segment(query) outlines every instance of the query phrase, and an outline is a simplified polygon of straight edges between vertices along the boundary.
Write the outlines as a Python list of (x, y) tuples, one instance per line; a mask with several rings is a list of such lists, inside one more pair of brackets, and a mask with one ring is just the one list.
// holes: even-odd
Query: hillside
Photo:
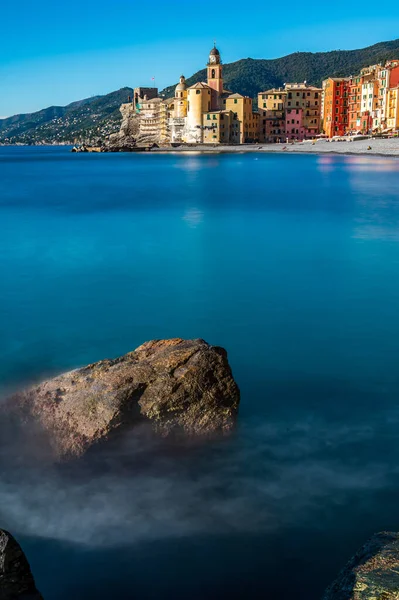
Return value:
[[(328, 76), (345, 76), (358, 73), (363, 67), (399, 57), (399, 39), (391, 41), (382, 42), (363, 49), (347, 51), (340, 50), (320, 53), (299, 52), (277, 59), (269, 60), (248, 58), (224, 65), (225, 84), (227, 88), (255, 98), (258, 92), (269, 88), (283, 86), (285, 82), (306, 81), (310, 84), (319, 85)], [(132, 94), (132, 89), (127, 87), (104, 96), (91, 98), (73, 103), (65, 107), (52, 107), (30, 114), (14, 116), (0, 121), (0, 143), (12, 144), (19, 143), (30, 144), (92, 142), (101, 139), (118, 130), (121, 120), (119, 109), (120, 104), (127, 101), (128, 96)], [(189, 78), (187, 83), (191, 85), (206, 78), (206, 70), (202, 69)], [(165, 97), (171, 97), (174, 93), (175, 84), (161, 91)]]
[(64, 107), (50, 107), (34, 113), (18, 115), (0, 120), (0, 142), (12, 144), (18, 143), (29, 144), (56, 143), (71, 143), (87, 141), (94, 141), (98, 138), (102, 139), (111, 133), (118, 131), (120, 123), (120, 115), (119, 108), (122, 102), (126, 102), (132, 92), (132, 88), (123, 88), (104, 96), (94, 97), (72, 103)]
[[(283, 86), (287, 82), (301, 82), (306, 81), (310, 84), (320, 86), (323, 79), (329, 76), (346, 76), (358, 73), (363, 67), (399, 57), (399, 39), (380, 43), (360, 50), (344, 51), (340, 50), (320, 53), (298, 52), (278, 59), (268, 60), (247, 58), (236, 62), (224, 65), (224, 75), (226, 88), (254, 98), (258, 92), (271, 88)], [(206, 80), (206, 68), (195, 74), (187, 80), (189, 85)], [(162, 92), (167, 97), (173, 96), (175, 85), (167, 88)]]

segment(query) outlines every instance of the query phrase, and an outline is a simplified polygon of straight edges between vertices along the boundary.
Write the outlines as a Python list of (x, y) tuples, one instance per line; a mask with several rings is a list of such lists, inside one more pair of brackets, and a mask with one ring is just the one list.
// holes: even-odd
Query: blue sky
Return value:
[(236, 1), (207, 3), (200, 8), (190, 0), (186, 2), (145, 1), (73, 0), (63, 4), (44, 0), (35, 3), (25, 0), (1, 0), (0, 57), (0, 118), (22, 112), (31, 112), (50, 105), (64, 105), (75, 100), (112, 91), (125, 86), (151, 85), (151, 77), (155, 76), (157, 85), (161, 88), (176, 81), (181, 73), (188, 76), (204, 66), (213, 38), (217, 40), (224, 63), (244, 58), (274, 58), (297, 51), (325, 51), (335, 49), (352, 49), (399, 37), (399, 9), (393, 8), (388, 19), (386, 11), (377, 11), (371, 0), (364, 0), (361, 12), (357, 2), (338, 6), (343, 10), (336, 10), (318, 0), (310, 0), (305, 4), (289, 0), (284, 5), (269, 3), (244, 3)]

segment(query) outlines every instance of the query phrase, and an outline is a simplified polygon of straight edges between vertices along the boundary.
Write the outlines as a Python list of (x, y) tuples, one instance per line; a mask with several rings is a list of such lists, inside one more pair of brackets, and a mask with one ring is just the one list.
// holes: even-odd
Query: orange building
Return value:
[(349, 99), (351, 83), (351, 78), (333, 78), (331, 77), (323, 81), (323, 127), (324, 131), (328, 137), (341, 136), (345, 134), (349, 127)]
[(362, 91), (363, 77), (359, 75), (360, 76), (352, 77), (350, 78), (349, 87), (349, 91), (348, 114), (349, 118), (348, 125), (348, 129), (349, 133), (355, 133), (361, 129), (361, 109)]

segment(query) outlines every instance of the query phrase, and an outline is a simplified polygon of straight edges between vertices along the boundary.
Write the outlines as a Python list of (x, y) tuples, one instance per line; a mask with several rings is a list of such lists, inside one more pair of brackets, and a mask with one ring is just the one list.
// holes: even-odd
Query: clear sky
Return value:
[(52, 105), (61, 105), (93, 95), (104, 94), (126, 86), (151, 85), (151, 77), (156, 76), (156, 85), (161, 88), (176, 82), (181, 73), (189, 76), (204, 66), (214, 38), (221, 51), (224, 63), (244, 58), (275, 58), (297, 51), (321, 51), (358, 48), (399, 37), (399, 8), (392, 2), (386, 10), (378, 10), (374, 2), (364, 0), (359, 11), (359, 3), (325, 3), (321, 0), (309, 0), (305, 3), (289, 0), (285, 3), (253, 3), (234, 0), (202, 3), (158, 0), (70, 0), (62, 3), (48, 0), (2, 0), (0, 7), (0, 118), (22, 112), (31, 112)]

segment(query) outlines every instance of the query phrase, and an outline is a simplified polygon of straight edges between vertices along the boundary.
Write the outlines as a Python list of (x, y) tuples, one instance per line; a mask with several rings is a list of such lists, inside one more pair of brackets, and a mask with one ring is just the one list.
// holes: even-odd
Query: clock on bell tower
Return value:
[(223, 66), (221, 62), (220, 53), (218, 49), (214, 46), (210, 52), (209, 57), (207, 68), (207, 73), (208, 85), (216, 91), (219, 95), (223, 93)]

